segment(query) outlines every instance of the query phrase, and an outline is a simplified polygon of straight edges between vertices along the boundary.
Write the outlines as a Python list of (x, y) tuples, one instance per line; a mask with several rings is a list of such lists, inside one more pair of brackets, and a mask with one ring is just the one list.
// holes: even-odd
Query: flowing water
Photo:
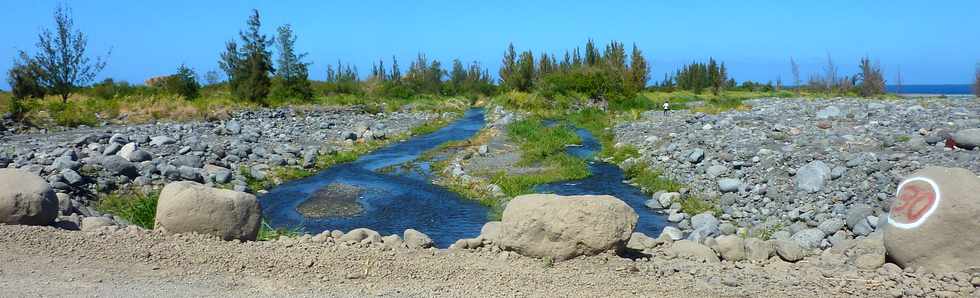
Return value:
[[(281, 184), (260, 197), (264, 218), (274, 227), (300, 227), (306, 233), (315, 234), (328, 230), (348, 231), (355, 228), (370, 228), (384, 235), (399, 234), (410, 227), (429, 235), (438, 247), (446, 247), (459, 239), (477, 237), (482, 225), (488, 221), (489, 209), (475, 201), (466, 199), (442, 187), (431, 184), (427, 163), (411, 165), (414, 170), (386, 172), (379, 169), (407, 164), (419, 158), (421, 154), (446, 142), (467, 139), (484, 127), (484, 110), (471, 108), (462, 118), (435, 132), (390, 145), (363, 156), (353, 162), (333, 166), (313, 176)], [(665, 224), (661, 217), (643, 206), (646, 196), (636, 188), (623, 183), (623, 173), (617, 166), (602, 162), (590, 162), (591, 176), (585, 179), (541, 185), (535, 191), (565, 195), (580, 194), (606, 194), (615, 196), (627, 202), (640, 216), (637, 231), (656, 236)], [(356, 215), (321, 218), (308, 218), (297, 211), (297, 207), (314, 193), (332, 184), (343, 184), (359, 188), (362, 212)], [(569, 147), (569, 153), (588, 160), (600, 149), (600, 145), (587, 131), (580, 129), (576, 131), (583, 140), (583, 146)]]

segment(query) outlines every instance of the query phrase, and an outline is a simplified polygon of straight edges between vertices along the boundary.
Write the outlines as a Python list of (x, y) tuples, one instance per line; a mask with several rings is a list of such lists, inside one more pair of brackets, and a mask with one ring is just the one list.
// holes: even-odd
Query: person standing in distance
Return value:
[(664, 100), (666, 101), (663, 104), (663, 110), (664, 116), (667, 116), (670, 109), (669, 101)]

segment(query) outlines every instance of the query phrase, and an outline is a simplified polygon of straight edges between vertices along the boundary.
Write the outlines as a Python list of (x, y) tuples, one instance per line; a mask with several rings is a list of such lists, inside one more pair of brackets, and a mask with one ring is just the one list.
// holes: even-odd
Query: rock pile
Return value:
[[(796, 245), (803, 249), (825, 249), (851, 239), (867, 237), (879, 229), (893, 200), (898, 184), (910, 174), (927, 166), (954, 166), (980, 172), (980, 150), (973, 146), (980, 122), (980, 102), (958, 99), (936, 99), (881, 101), (850, 99), (816, 100), (761, 99), (748, 101), (752, 109), (711, 115), (679, 111), (665, 118), (659, 113), (647, 112), (641, 121), (625, 123), (614, 128), (619, 144), (636, 146), (642, 157), (625, 163), (644, 163), (662, 171), (666, 177), (688, 185), (679, 193), (655, 193), (646, 206), (662, 211), (692, 241), (735, 234), (795, 243), (781, 245), (783, 252), (795, 251)], [(718, 229), (698, 227), (693, 214), (687, 214), (679, 203), (691, 196), (719, 206)]]
[[(313, 167), (318, 155), (344, 150), (348, 143), (365, 141), (365, 137), (377, 139), (408, 132), (410, 128), (441, 116), (422, 112), (397, 112), (370, 114), (351, 108), (331, 108), (307, 111), (282, 108), (242, 111), (221, 122), (161, 123), (90, 128), (83, 127), (55, 132), (45, 132), (5, 136), (0, 149), (0, 168), (14, 168), (42, 177), (58, 197), (60, 216), (55, 225), (66, 228), (80, 228), (84, 217), (104, 217), (119, 225), (127, 223), (112, 214), (103, 214), (91, 208), (89, 200), (101, 194), (124, 188), (160, 188), (172, 182), (191, 181), (210, 186), (221, 186), (243, 192), (249, 192), (247, 179), (267, 180), (270, 168), (289, 165)], [(359, 135), (353, 140), (343, 134), (348, 131), (356, 131)]]

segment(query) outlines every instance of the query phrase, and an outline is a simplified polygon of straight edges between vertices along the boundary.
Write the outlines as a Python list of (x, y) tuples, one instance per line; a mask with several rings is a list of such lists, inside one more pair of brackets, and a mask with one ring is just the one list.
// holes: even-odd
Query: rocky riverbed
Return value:
[[(648, 207), (661, 210), (685, 233), (681, 237), (697, 241), (721, 235), (746, 235), (754, 237), (791, 240), (808, 250), (826, 249), (843, 241), (870, 235), (882, 224), (895, 197), (898, 184), (911, 173), (929, 166), (959, 167), (980, 173), (980, 150), (975, 149), (980, 133), (980, 102), (973, 99), (950, 99), (932, 98), (883, 101), (859, 99), (805, 100), (763, 99), (748, 101), (752, 109), (731, 111), (715, 115), (676, 111), (665, 117), (659, 112), (648, 112), (639, 120), (614, 127), (618, 143), (637, 147), (643, 157), (626, 162), (646, 163), (663, 171), (664, 175), (690, 186), (681, 193), (656, 193), (648, 203)], [(677, 203), (682, 196), (695, 196), (721, 207), (719, 214), (685, 214)]]
[[(227, 120), (178, 123), (165, 122), (137, 125), (114, 125), (95, 128), (84, 127), (57, 131), (6, 135), (0, 136), (0, 167), (18, 168), (45, 178), (58, 195), (62, 226), (78, 228), (82, 217), (103, 217), (90, 203), (100, 195), (127, 188), (159, 188), (167, 183), (177, 181), (194, 181), (208, 185), (249, 192), (247, 179), (263, 180), (270, 178), (270, 169), (282, 166), (313, 168), (319, 155), (348, 150), (353, 143), (383, 139), (408, 132), (413, 127), (436, 119), (443, 115), (420, 112), (401, 111), (377, 114), (366, 113), (357, 108), (321, 108), (305, 109), (280, 108), (240, 111)], [(111, 220), (126, 223), (118, 217), (106, 216)]]

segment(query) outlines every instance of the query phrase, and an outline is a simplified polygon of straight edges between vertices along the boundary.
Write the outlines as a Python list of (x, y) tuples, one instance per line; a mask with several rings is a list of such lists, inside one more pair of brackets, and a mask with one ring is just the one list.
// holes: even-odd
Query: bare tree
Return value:
[(897, 68), (896, 73), (895, 84), (896, 82), (896, 93), (900, 94), (902, 93), (903, 85), (903, 81), (901, 69), (901, 68), (900, 64)]
[(790, 60), (791, 71), (793, 76), (794, 81), (794, 85), (796, 89), (796, 93), (798, 97), (800, 94), (800, 83), (801, 85), (800, 78), (799, 66), (796, 62), (792, 56)]
[(831, 93), (835, 92), (836, 87), (842, 83), (838, 78), (838, 68), (834, 63), (832, 59), (831, 55), (828, 51), (827, 56), (827, 64), (825, 67), (825, 76), (824, 78), (826, 86), (825, 88)]
[(60, 95), (63, 103), (67, 103), (68, 97), (79, 87), (89, 83), (94, 79), (98, 72), (104, 68), (105, 62), (102, 58), (98, 58), (93, 62), (86, 56), (87, 40), (84, 34), (79, 30), (75, 29), (70, 9), (59, 4), (54, 13), (55, 33), (45, 28), (41, 33), (37, 42), (38, 52), (35, 59), (43, 71), (41, 78), (42, 83), (51, 93)]
[(980, 63), (978, 63), (976, 67), (975, 74), (974, 86), (973, 87), (975, 96), (980, 97)]

